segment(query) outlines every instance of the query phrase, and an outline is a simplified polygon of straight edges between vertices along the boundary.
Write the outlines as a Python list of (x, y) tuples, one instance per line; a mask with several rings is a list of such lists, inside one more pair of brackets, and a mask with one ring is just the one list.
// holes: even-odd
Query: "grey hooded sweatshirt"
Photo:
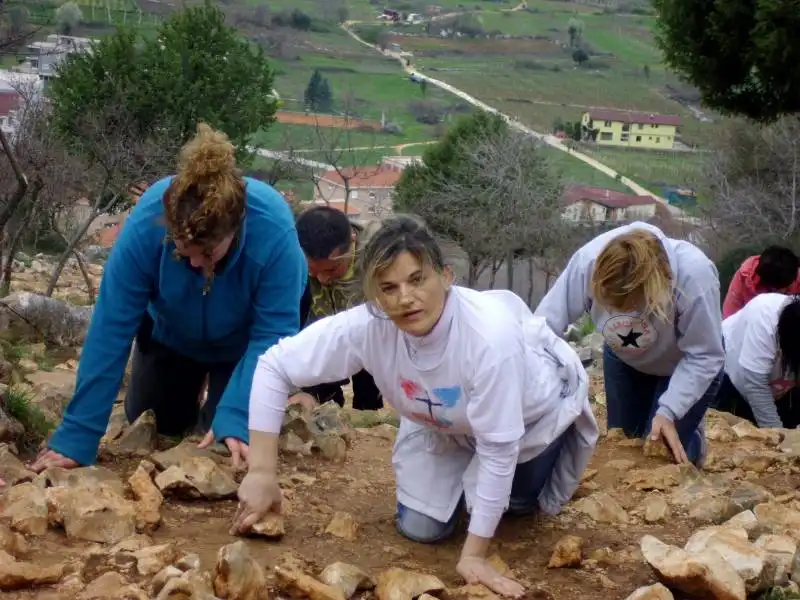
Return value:
[[(674, 421), (681, 419), (702, 396), (723, 367), (725, 360), (721, 327), (720, 287), (717, 268), (698, 248), (688, 242), (667, 238), (660, 229), (642, 222), (635, 222), (602, 234), (583, 246), (574, 254), (554, 285), (536, 309), (535, 316), (543, 317), (558, 335), (563, 335), (568, 326), (588, 311), (596, 327), (612, 350), (622, 361), (642, 373), (660, 376), (671, 376), (669, 386), (659, 400), (658, 413)], [(674, 321), (669, 323), (647, 314), (610, 312), (592, 300), (590, 289), (590, 280), (597, 257), (611, 240), (637, 229), (645, 229), (655, 235), (665, 248), (673, 275)]]

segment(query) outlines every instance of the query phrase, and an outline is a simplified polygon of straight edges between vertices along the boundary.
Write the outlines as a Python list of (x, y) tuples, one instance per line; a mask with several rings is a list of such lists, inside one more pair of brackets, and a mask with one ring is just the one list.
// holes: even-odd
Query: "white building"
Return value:
[(563, 200), (564, 205), (563, 218), (575, 222), (593, 222), (597, 223), (606, 222), (641, 220), (647, 220), (656, 216), (658, 202), (650, 196), (641, 196), (614, 191), (609, 189), (579, 186), (571, 186), (565, 190)]
[(57, 67), (71, 54), (91, 51), (92, 44), (96, 42), (95, 39), (55, 34), (49, 34), (44, 41), (36, 41), (27, 45), (28, 56), (24, 62), (13, 69), (18, 72), (37, 75), (45, 81), (56, 76)]

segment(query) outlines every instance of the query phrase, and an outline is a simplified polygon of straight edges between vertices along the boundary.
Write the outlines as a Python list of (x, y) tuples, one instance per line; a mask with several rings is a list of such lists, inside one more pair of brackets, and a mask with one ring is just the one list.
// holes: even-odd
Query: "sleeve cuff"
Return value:
[(468, 533), (483, 538), (492, 538), (494, 535), (501, 518), (503, 514), (491, 515), (473, 514), (471, 516), (468, 529)]
[(217, 409), (212, 426), (216, 440), (221, 443), (223, 439), (232, 438), (237, 439), (247, 444), (249, 440), (247, 421), (247, 416), (242, 411), (220, 404)]
[(674, 423), (674, 422), (678, 420), (676, 414), (668, 406), (662, 405), (657, 409), (656, 415), (660, 415), (665, 417)]
[(72, 426), (65, 421), (53, 432), (47, 447), (65, 457), (73, 460), (83, 467), (96, 463), (100, 438), (78, 427)]

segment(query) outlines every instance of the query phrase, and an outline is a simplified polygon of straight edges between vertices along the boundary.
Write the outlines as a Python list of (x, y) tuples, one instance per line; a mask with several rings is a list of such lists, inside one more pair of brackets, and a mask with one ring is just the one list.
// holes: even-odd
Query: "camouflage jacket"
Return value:
[(356, 234), (356, 247), (352, 262), (344, 277), (329, 285), (322, 285), (316, 278), (310, 277), (309, 284), (311, 299), (311, 305), (308, 319), (306, 324), (310, 324), (324, 317), (340, 312), (364, 302), (360, 273), (358, 269), (360, 253), (368, 241), (380, 227), (380, 221), (369, 221), (362, 224), (352, 223), (353, 228)]

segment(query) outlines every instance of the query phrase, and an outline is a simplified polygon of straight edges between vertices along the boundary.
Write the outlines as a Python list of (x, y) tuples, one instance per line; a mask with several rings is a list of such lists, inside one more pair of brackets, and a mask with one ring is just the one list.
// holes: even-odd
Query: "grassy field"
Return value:
[(590, 147), (583, 145), (580, 150), (607, 165), (622, 174), (633, 179), (654, 192), (658, 192), (663, 185), (685, 186), (695, 188), (699, 186), (703, 174), (704, 162), (708, 153), (702, 152), (666, 152)]
[[(652, 40), (653, 17), (647, 14), (624, 14), (584, 4), (546, 0), (529, 0), (526, 10), (506, 12), (519, 3), (515, 0), (502, 2), (439, 0), (443, 13), (466, 11), (484, 31), (513, 36), (506, 39), (397, 35), (393, 41), (414, 54), (413, 63), (429, 74), (458, 87), (542, 132), (550, 132), (555, 120), (578, 120), (585, 109), (592, 107), (620, 108), (681, 115), (681, 137), (686, 144), (705, 145), (714, 126), (698, 122), (684, 106), (666, 97), (664, 87), (677, 81), (661, 66), (659, 53)], [(336, 20), (345, 14), (348, 19), (372, 23), (384, 6), (361, 0), (233, 0), (222, 3), (232, 23), (242, 27), (243, 34), (266, 48), (276, 72), (275, 86), (286, 110), (302, 110), (304, 91), (314, 70), (319, 70), (333, 88), (335, 113), (347, 112), (358, 118), (395, 124), (398, 134), (347, 133), (278, 124), (256, 135), (254, 144), (276, 150), (330, 148), (338, 145), (355, 148), (348, 160), (360, 159), (368, 164), (396, 151), (399, 145), (436, 139), (456, 117), (471, 112), (471, 106), (431, 85), (424, 92), (403, 74), (397, 62), (359, 44), (338, 27)], [(586, 150), (610, 166), (650, 187), (657, 182), (689, 185), (698, 178), (698, 155), (678, 155), (593, 149)], [(547, 150), (567, 183), (626, 189), (614, 180), (562, 152)], [(299, 9), (313, 18), (311, 31), (257, 27), (244, 17), (263, 4), (272, 13)], [(572, 18), (581, 23), (583, 43), (592, 57), (588, 64), (578, 68), (572, 62), (567, 29)], [(112, 0), (112, 20), (133, 23), (133, 0)], [(87, 18), (106, 19), (105, 0), (79, 0)], [(401, 7), (391, 0), (386, 5), (424, 14), (428, 2), (409, 0)], [(432, 126), (419, 121), (420, 107), (440, 115), (441, 123)], [(424, 27), (391, 27), (399, 33), (422, 32)], [(306, 155), (324, 162), (326, 152), (315, 151)], [(422, 148), (409, 148), (406, 154), (422, 152)], [(160, 17), (144, 14), (144, 22)]]
[(383, 145), (395, 145), (408, 142), (432, 139), (441, 128), (419, 122), (413, 112), (415, 106), (433, 110), (440, 115), (444, 124), (461, 114), (469, 114), (471, 107), (453, 96), (430, 86), (424, 92), (400, 71), (397, 61), (382, 56), (358, 43), (340, 29), (336, 28), (330, 32), (299, 34), (288, 56), (272, 59), (276, 72), (275, 86), (283, 101), (285, 110), (302, 110), (305, 89), (314, 70), (318, 70), (328, 80), (333, 91), (335, 111), (353, 114), (361, 119), (386, 122), (399, 126), (400, 134), (378, 136)]

